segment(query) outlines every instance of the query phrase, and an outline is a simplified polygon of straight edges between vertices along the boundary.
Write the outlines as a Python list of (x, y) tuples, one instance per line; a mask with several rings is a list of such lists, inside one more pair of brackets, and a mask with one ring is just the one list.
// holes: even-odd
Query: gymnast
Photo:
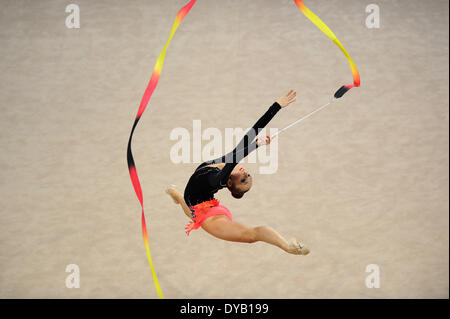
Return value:
[(183, 195), (172, 186), (166, 190), (176, 204), (180, 204), (184, 212), (191, 220), (186, 227), (187, 236), (194, 229), (201, 227), (210, 234), (220, 239), (235, 242), (252, 243), (260, 241), (276, 246), (291, 254), (300, 255), (307, 255), (310, 251), (300, 242), (294, 238), (288, 241), (273, 229), (267, 226), (250, 227), (234, 221), (230, 212), (226, 207), (220, 204), (218, 200), (214, 198), (214, 194), (225, 187), (229, 190), (234, 198), (242, 198), (247, 191), (252, 187), (253, 179), (246, 169), (238, 163), (252, 151), (262, 145), (269, 144), (271, 140), (269, 135), (256, 140), (256, 138), (261, 129), (265, 127), (280, 109), (285, 107), (296, 100), (296, 94), (295, 90), (290, 90), (286, 95), (277, 100), (246, 134), (234, 150), (220, 158), (204, 162), (198, 166), (188, 182)]

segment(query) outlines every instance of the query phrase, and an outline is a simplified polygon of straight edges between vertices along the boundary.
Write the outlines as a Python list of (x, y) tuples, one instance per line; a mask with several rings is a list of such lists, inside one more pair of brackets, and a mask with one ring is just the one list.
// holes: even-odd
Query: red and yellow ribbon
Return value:
[(137, 173), (135, 164), (132, 153), (131, 146), (132, 139), (135, 128), (147, 106), (150, 99), (157, 85), (162, 69), (165, 57), (166, 51), (171, 40), (181, 22), (188, 13), (197, 0), (192, 0), (180, 10), (176, 16), (168, 41), (160, 54), (155, 65), (150, 81), (145, 91), (138, 110), (131, 132), (128, 143), (127, 152), (127, 159), (129, 172), (134, 189), (142, 207), (141, 220), (143, 237), (148, 259), (152, 273), (155, 287), (160, 300), (164, 298), (153, 264), (151, 257), (144, 211), (142, 191)]
[(347, 91), (354, 87), (360, 87), (360, 76), (355, 64), (350, 56), (346, 50), (340, 42), (336, 36), (324, 22), (316, 15), (310, 10), (306, 7), (302, 0), (294, 0), (294, 1), (303, 14), (313, 23), (334, 42), (341, 50), (347, 58), (349, 62), (352, 71), (353, 79), (353, 84), (344, 85), (336, 91), (334, 97), (339, 98), (343, 96)]
[[(142, 190), (140, 184), (131, 148), (132, 138), (136, 127), (140, 119), (146, 108), (159, 80), (164, 62), (166, 51), (178, 27), (184, 18), (189, 12), (197, 0), (191, 0), (188, 4), (183, 7), (178, 13), (173, 24), (169, 38), (166, 43), (156, 62), (152, 75), (142, 98), (129, 138), (127, 150), (127, 158), (129, 173), (134, 189), (142, 208), (141, 215), (142, 232), (148, 260), (151, 270), (156, 291), (160, 299), (164, 298), (153, 264), (151, 256), (145, 217), (144, 211)], [(339, 98), (353, 87), (360, 85), (360, 79), (358, 71), (354, 63), (348, 53), (334, 34), (316, 15), (305, 6), (302, 0), (293, 0), (305, 16), (309, 19), (333, 41), (340, 48), (347, 58), (351, 67), (353, 75), (354, 83), (342, 86), (335, 94), (335, 98)]]

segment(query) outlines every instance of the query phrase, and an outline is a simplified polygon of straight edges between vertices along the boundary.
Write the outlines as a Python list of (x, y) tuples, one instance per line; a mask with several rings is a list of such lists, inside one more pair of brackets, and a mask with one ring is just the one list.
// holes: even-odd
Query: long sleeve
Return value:
[(241, 160), (259, 146), (256, 143), (256, 138), (260, 131), (262, 129), (271, 121), (276, 114), (281, 108), (281, 107), (276, 101), (265, 113), (253, 126), (246, 134), (241, 140), (234, 150), (223, 156), (213, 161), (215, 163), (226, 163), (222, 170), (215, 176), (211, 176), (210, 183), (215, 183), (219, 182), (221, 185), (225, 185), (233, 169), (238, 163)]

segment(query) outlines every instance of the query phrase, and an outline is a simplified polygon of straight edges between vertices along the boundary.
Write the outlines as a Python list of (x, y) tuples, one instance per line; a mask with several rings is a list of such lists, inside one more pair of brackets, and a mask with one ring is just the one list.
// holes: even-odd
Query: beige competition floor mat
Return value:
[[(278, 97), (295, 88), (298, 100), (278, 113), (269, 126), (280, 129), (325, 103), (338, 87), (352, 81), (349, 65), (341, 51), (297, 9), (293, 0), (199, 0), (177, 30), (167, 50), (161, 78), (133, 137), (133, 153), (141, 182), (152, 259), (165, 298), (449, 298), (449, 35), (448, 0), (379, 0), (379, 28), (368, 28), (368, 3), (355, 0), (310, 0), (305, 3), (330, 27), (353, 58), (361, 75), (361, 87), (352, 89), (342, 99), (279, 135), (275, 163), (244, 163), (254, 177), (253, 187), (241, 200), (234, 199), (226, 189), (218, 192), (216, 197), (229, 208), (235, 220), (248, 225), (269, 225), (285, 236), (303, 240), (312, 252), (307, 256), (295, 256), (263, 243), (246, 244), (221, 241), (198, 229), (187, 237), (183, 229), (188, 219), (163, 191), (172, 183), (181, 191), (198, 163), (191, 144), (188, 163), (175, 163), (170, 154), (176, 142), (170, 135), (177, 129), (192, 134), (199, 122), (203, 133), (208, 128), (248, 128)], [(136, 112), (156, 61), (169, 36), (175, 15), (189, 0), (78, 1), (80, 28), (70, 28), (71, 2), (51, 1), (0, 0), (0, 147), (0, 298), (157, 298), (141, 232), (140, 206), (131, 184), (126, 161), (126, 146)], [(80, 288), (66, 288), (71, 265), (78, 265)], [(368, 288), (376, 272), (380, 288)], [(271, 172), (261, 170), (271, 164)]]

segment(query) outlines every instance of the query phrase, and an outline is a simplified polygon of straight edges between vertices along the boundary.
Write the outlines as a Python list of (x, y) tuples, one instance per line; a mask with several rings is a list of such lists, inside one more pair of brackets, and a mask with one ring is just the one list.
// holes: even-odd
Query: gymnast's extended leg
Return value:
[(176, 204), (180, 204), (182, 208), (184, 213), (191, 219), (192, 219), (192, 213), (185, 201), (182, 194), (177, 190), (173, 187), (171, 186), (166, 189), (166, 193), (170, 195), (173, 200)]
[[(252, 243), (260, 241), (268, 243), (278, 247), (289, 253), (299, 255), (307, 255), (310, 251), (294, 238), (288, 241), (272, 228), (265, 226), (250, 227), (237, 222), (230, 221), (226, 216), (219, 215), (208, 218), (203, 224), (202, 228), (212, 235), (220, 239), (235, 242)], [(191, 211), (185, 202), (182, 194), (173, 187), (169, 187), (166, 191), (173, 199), (175, 203), (180, 204), (185, 214), (192, 219)]]
[(310, 251), (294, 238), (288, 241), (272, 228), (265, 226), (250, 227), (237, 222), (231, 221), (225, 216), (221, 215), (208, 218), (203, 224), (202, 228), (209, 233), (217, 238), (229, 241), (247, 243), (254, 243), (260, 241), (276, 246), (291, 254), (302, 255), (307, 255)]

